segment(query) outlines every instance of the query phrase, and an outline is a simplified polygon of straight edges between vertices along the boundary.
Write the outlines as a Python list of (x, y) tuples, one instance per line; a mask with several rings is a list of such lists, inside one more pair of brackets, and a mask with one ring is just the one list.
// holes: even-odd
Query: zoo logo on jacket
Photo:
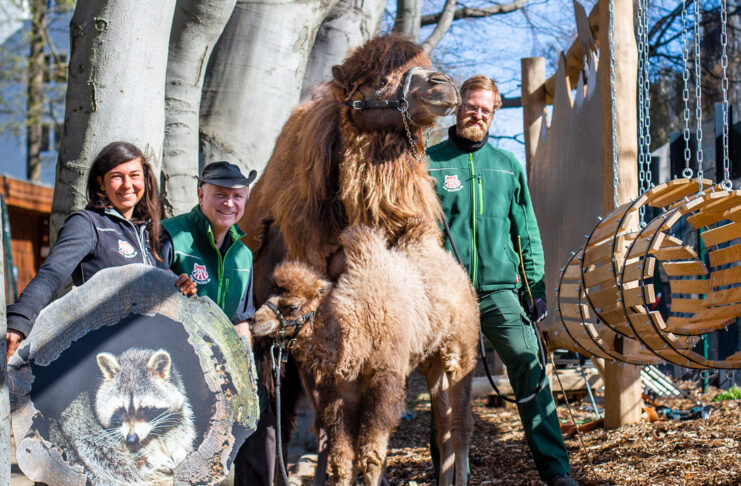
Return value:
[(206, 266), (194, 263), (193, 271), (191, 273), (191, 278), (197, 283), (202, 284), (210, 282), (210, 280)]

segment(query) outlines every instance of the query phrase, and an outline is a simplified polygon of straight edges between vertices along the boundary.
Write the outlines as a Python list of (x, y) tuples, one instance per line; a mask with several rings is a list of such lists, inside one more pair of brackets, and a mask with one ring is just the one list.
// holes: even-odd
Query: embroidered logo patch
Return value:
[(208, 283), (210, 279), (205, 265), (202, 265), (195, 263), (194, 264), (193, 270), (191, 274), (191, 278), (197, 283), (201, 284)]
[(118, 252), (126, 258), (132, 258), (137, 255), (137, 251), (129, 242), (122, 240), (118, 240)]
[(461, 190), (463, 186), (457, 174), (455, 175), (445, 175), (445, 178), (443, 186), (446, 191), (451, 192), (455, 192)]

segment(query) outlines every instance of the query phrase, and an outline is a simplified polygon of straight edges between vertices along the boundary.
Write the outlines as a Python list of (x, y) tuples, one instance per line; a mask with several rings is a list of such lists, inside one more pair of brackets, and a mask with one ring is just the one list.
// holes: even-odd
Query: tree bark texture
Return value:
[[(8, 389), (6, 377), (7, 376), (6, 353), (6, 345), (4, 342), (0, 347), (0, 484), (9, 485), (11, 476), (10, 425), (10, 409)], [(0, 335), (4, 336), (7, 331), (5, 289), (4, 264), (0, 264)], [(4, 240), (4, 232), (8, 230), (4, 226), (0, 232), (0, 262), (4, 262), (4, 247), (2, 243)], [(4, 220), (1, 208), (0, 210), (0, 221)]]
[(409, 35), (416, 40), (418, 39), (421, 22), (421, 16), (422, 0), (397, 0), (397, 9), (395, 23), (392, 31)]
[(29, 5), (31, 12), (30, 35), (30, 49), (27, 61), (27, 91), (26, 110), (27, 138), (26, 142), (27, 150), (27, 179), (33, 182), (39, 182), (41, 177), (42, 120), (43, 98), (44, 81), (43, 74), (45, 70), (44, 55), (44, 32), (47, 20), (47, 8), (45, 0), (30, 0)]
[(327, 81), (331, 78), (331, 67), (342, 62), (349, 50), (361, 45), (365, 41), (379, 33), (381, 19), (386, 5), (384, 0), (340, 0), (325, 19), (318, 31), (307, 65), (302, 86), (301, 101), (310, 97), (312, 87)]
[(314, 0), (282, 3), (272, 0), (263, 2), (239, 0), (225, 29), (210, 59), (202, 95), (200, 121), (200, 164), (224, 159), (239, 165), (245, 170), (254, 169), (262, 171), (270, 156), (277, 137), (291, 110), (298, 101), (307, 62), (319, 25), (338, 0)]
[(143, 151), (159, 178), (164, 132), (164, 93), (169, 39), (173, 16), (175, 0), (161, 0), (154, 9), (148, 0), (121, 0), (106, 2), (91, 0), (78, 0), (70, 26), (71, 51), (66, 102), (64, 136), (58, 157), (56, 182), (51, 219), (51, 235), (53, 239), (69, 213), (84, 206), (86, 202), (85, 190), (87, 173), (92, 162), (100, 150), (110, 142), (121, 140), (133, 143)]
[[(160, 484), (187, 485), (213, 484), (227, 475), (231, 459), (245, 438), (255, 430), (259, 412), (254, 361), (249, 343), (239, 338), (228, 318), (214, 302), (207, 298), (182, 296), (175, 285), (176, 275), (141, 263), (99, 270), (89, 281), (46, 307), (39, 315), (32, 330), (8, 363), (14, 436), (17, 440), (17, 464), (30, 479), (52, 485), (113, 484), (102, 479), (118, 473), (132, 473), (126, 466), (147, 467), (134, 452), (119, 446), (119, 426), (103, 429), (100, 423), (105, 406), (126, 396), (142, 397), (164, 408), (179, 403), (166, 395), (150, 391), (157, 386), (152, 372), (155, 368), (145, 360), (126, 365), (121, 359), (117, 372), (128, 373), (129, 380), (108, 385), (98, 368), (102, 354), (122, 355), (130, 350), (167, 353), (168, 375), (176, 375), (185, 386), (169, 385), (169, 392), (188, 404), (192, 417), (185, 413), (167, 418), (170, 430), (147, 433), (153, 442), (187, 421), (194, 425), (195, 433), (179, 442), (187, 453)], [(92, 405), (88, 411), (73, 407), (84, 395)], [(128, 477), (118, 476), (116, 484), (126, 484)]]
[(197, 177), (198, 173), (199, 115), (202, 88), (209, 57), (233, 10), (236, 0), (179, 0), (176, 5), (170, 40), (165, 93), (165, 135), (163, 149), (161, 184), (165, 213), (168, 218), (189, 211), (197, 201)]

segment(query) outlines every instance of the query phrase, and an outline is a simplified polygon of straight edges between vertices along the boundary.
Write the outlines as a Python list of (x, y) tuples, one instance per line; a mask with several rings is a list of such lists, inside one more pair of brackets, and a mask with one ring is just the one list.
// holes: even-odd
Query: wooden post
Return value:
[[(10, 411), (9, 394), (6, 377), (7, 370), (6, 361), (6, 343), (3, 343), (0, 351), (0, 484), (6, 485), (10, 484), (11, 469), (10, 448)], [(2, 223), (0, 223), (0, 333), (4, 338), (7, 328), (5, 298), (4, 262), (3, 237), (6, 228), (2, 227)], [(3, 221), (2, 209), (0, 206), (0, 222)]]
[(532, 165), (539, 141), (542, 124), (544, 120), (545, 96), (545, 59), (541, 57), (521, 58), (522, 80), (522, 89), (521, 96), (523, 111), (523, 117), (525, 141), (526, 167), (528, 180), (531, 174)]
[[(637, 50), (633, 25), (633, 0), (614, 0), (615, 93), (616, 133), (618, 160), (618, 176), (617, 195), (619, 205), (637, 196), (637, 93)], [(603, 215), (614, 207), (613, 197), (612, 120), (609, 27), (609, 0), (600, 0), (599, 60), (601, 104), (602, 108), (602, 131)], [(605, 427), (612, 428), (639, 421), (641, 414), (641, 390), (640, 369), (634, 365), (606, 363), (605, 368)], [(627, 340), (625, 346), (640, 346), (637, 341)], [(632, 349), (623, 349), (623, 353), (630, 354)]]

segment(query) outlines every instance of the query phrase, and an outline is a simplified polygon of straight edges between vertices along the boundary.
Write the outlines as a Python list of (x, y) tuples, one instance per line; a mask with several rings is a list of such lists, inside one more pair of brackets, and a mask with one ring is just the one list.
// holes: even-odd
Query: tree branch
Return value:
[[(512, 12), (522, 8), (530, 1), (528, 0), (514, 0), (513, 2), (505, 4), (497, 4), (490, 7), (482, 8), (463, 7), (456, 10), (452, 20), (457, 20), (463, 18), (480, 18), (487, 17), (499, 14), (503, 14)], [(421, 17), (421, 26), (431, 25), (440, 22), (445, 10), (441, 13), (425, 15)]]
[(421, 44), (426, 53), (431, 52), (437, 45), (449, 29), (454, 17), (457, 0), (446, 0), (445, 6), (433, 31), (427, 39)]

